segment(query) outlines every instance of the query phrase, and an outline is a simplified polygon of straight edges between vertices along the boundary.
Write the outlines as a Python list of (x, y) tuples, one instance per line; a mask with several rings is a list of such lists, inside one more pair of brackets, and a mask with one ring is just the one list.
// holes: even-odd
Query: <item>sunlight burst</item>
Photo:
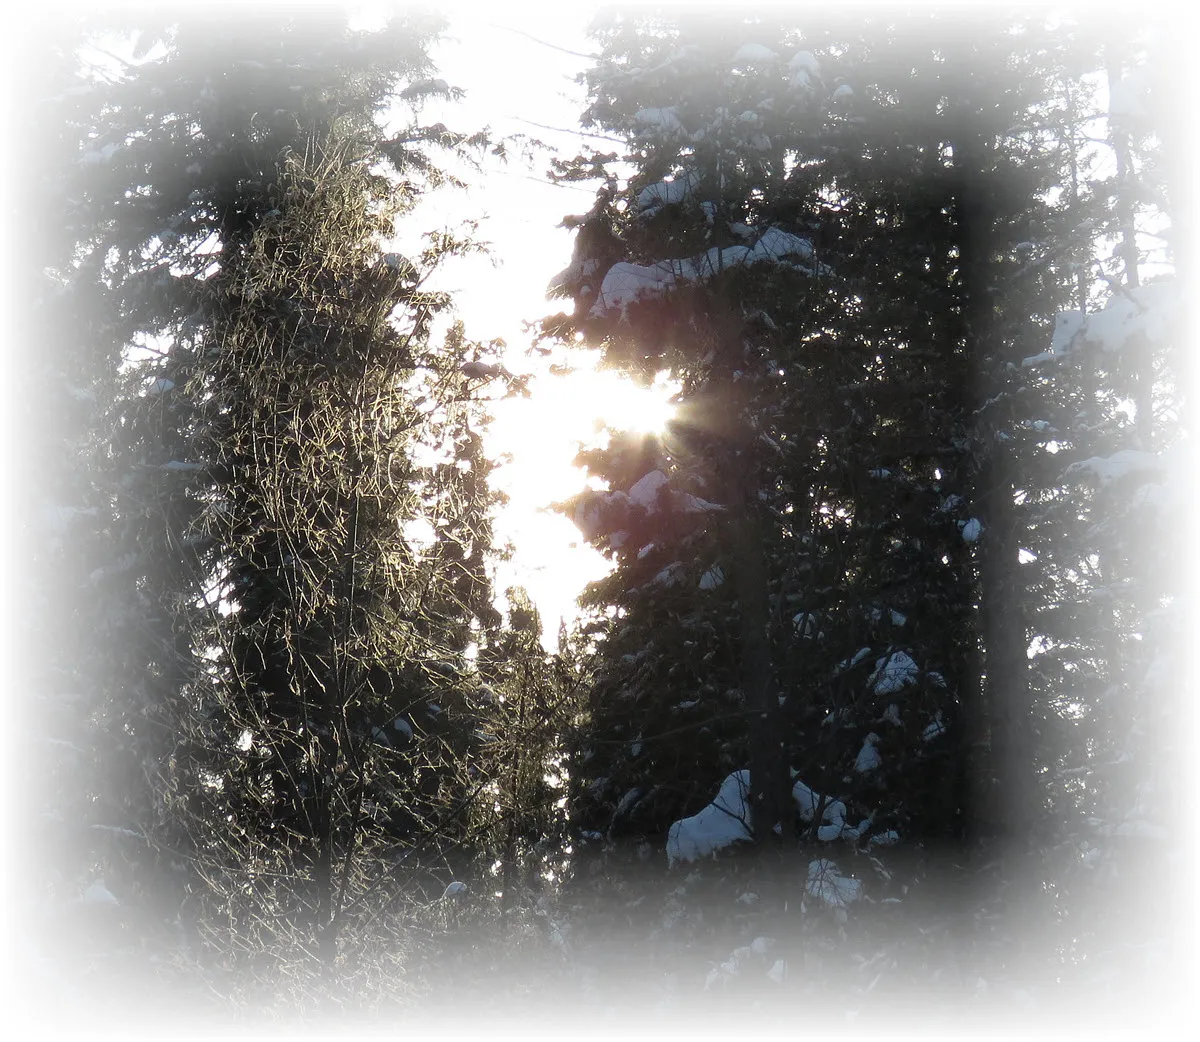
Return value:
[(586, 584), (607, 574), (612, 564), (586, 543), (570, 520), (552, 509), (552, 504), (567, 499), (590, 485), (587, 474), (575, 461), (580, 448), (605, 444), (610, 431), (656, 432), (664, 429), (676, 410), (672, 398), (680, 387), (663, 373), (647, 388), (613, 371), (596, 370), (591, 359), (583, 355), (584, 362), (559, 375), (544, 374), (532, 382), (532, 397), (497, 403), (489, 437), (490, 451), (509, 458), (494, 474), (496, 486), (509, 497), (497, 520), (497, 534), (514, 545), (520, 565), (502, 564), (497, 573), (497, 592), (512, 584), (524, 585), (541, 612), (546, 644), (554, 646), (560, 620), (576, 617), (575, 600)]

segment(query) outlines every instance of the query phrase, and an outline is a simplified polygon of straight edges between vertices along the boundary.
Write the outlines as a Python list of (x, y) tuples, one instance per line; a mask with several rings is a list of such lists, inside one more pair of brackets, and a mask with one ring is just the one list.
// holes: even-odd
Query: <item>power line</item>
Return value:
[(510, 115), (505, 118), (524, 123), (541, 129), (613, 142), (626, 145), (625, 139), (614, 136), (595, 133), (581, 129), (573, 129), (548, 125), (514, 115)]
[(593, 194), (594, 190), (569, 183), (555, 181), (529, 174), (521, 174), (502, 169), (498, 169), (492, 172), (502, 176), (515, 177), (530, 180), (550, 187), (563, 188)]
[(596, 61), (599, 56), (594, 54), (590, 54), (576, 51), (550, 43), (522, 30), (509, 26), (492, 23), (488, 23), (490, 27), (507, 31), (524, 36), (540, 45), (574, 56)]

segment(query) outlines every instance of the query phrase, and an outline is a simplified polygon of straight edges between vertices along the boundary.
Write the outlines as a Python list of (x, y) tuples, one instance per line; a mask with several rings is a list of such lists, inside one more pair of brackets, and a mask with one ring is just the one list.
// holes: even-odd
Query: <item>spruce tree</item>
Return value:
[[(1102, 56), (1096, 35), (1076, 25), (997, 15), (979, 32), (940, 12), (855, 22), (795, 19), (615, 17), (597, 33), (606, 50), (592, 76), (592, 121), (629, 141), (627, 185), (613, 175), (580, 225), (573, 263), (554, 284), (574, 296), (576, 309), (545, 327), (602, 346), (607, 362), (644, 377), (666, 367), (684, 384), (675, 431), (650, 445), (619, 437), (584, 461), (611, 486), (571, 504), (583, 533), (617, 560), (617, 571), (591, 591), (601, 666), (593, 695), (596, 736), (577, 763), (577, 812), (587, 828), (655, 831), (710, 802), (731, 770), (763, 762), (762, 737), (721, 722), (713, 696), (728, 691), (742, 711), (755, 644), (732, 635), (764, 628), (736, 574), (749, 575), (737, 538), (761, 549), (770, 625), (764, 658), (781, 705), (767, 715), (791, 765), (812, 788), (844, 798), (857, 813), (835, 830), (811, 813), (802, 831), (864, 847), (900, 836), (895, 852), (874, 855), (904, 887), (932, 873), (922, 892), (947, 913), (922, 959), (958, 948), (960, 978), (1014, 944), (1031, 966), (1051, 952), (1021, 938), (1030, 916), (1044, 921), (1051, 906), (1037, 880), (1065, 833), (1048, 806), (1046, 779), (1065, 751), (1079, 678), (1030, 661), (1030, 640), (1047, 624), (1071, 629), (1070, 641), (1103, 645), (1095, 619), (1059, 608), (1080, 571), (1048, 547), (1071, 509), (1054, 450), (1064, 444), (1073, 387), (1050, 393), (1031, 362), (1053, 340), (1056, 317), (1079, 293), (1077, 268), (1106, 212), (1100, 199), (1070, 189), (1083, 153), (1068, 125)], [(751, 251), (782, 234), (804, 242), (773, 264), (725, 265), (731, 242)], [(753, 512), (737, 511), (720, 463), (731, 459), (753, 491)], [(993, 902), (1011, 913), (995, 931), (978, 915)], [(722, 508), (697, 520), (685, 505), (701, 499)], [(889, 893), (887, 879), (863, 867), (868, 883)]]
[(492, 501), (479, 431), (478, 375), (493, 351), (453, 329), (439, 341), (434, 325), (450, 302), (424, 285), (439, 260), (475, 246), (439, 232), (412, 258), (386, 251), (386, 243), (423, 190), (447, 180), (430, 156), (436, 149), (464, 155), (483, 141), (418, 121), (420, 98), (450, 92), (432, 73), (425, 51), (436, 25), (420, 18), (398, 19), (378, 33), (350, 32), (339, 14), (282, 19), (272, 12), (245, 19), (234, 34), (199, 15), (142, 31), (131, 63), (111, 83), (93, 85), (88, 137), (64, 178), (76, 260), (65, 280), (76, 298), (93, 291), (107, 344), (109, 378), (124, 385), (111, 407), (108, 563), (91, 577), (106, 588), (114, 669), (99, 678), (120, 756), (105, 777), (114, 820), (135, 849), (110, 871), (122, 875), (134, 861), (151, 871), (126, 881), (131, 899), (172, 879), (166, 906), (192, 927), (219, 991), (273, 989), (303, 970), (302, 952), (328, 975), (345, 974), (348, 935), (359, 957), (379, 954), (366, 925), (379, 931), (386, 858), (420, 850), (406, 868), (426, 870), (437, 850), (460, 835), (477, 740), (466, 655), (474, 634), (496, 632), (486, 572)]

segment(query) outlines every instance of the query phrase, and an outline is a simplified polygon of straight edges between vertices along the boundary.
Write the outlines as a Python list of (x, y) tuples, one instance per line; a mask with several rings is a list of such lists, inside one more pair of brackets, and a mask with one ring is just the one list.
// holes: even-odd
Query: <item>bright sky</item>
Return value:
[[(453, 223), (465, 215), (482, 219), (478, 235), (493, 244), (493, 257), (457, 261), (442, 284), (452, 292), (469, 337), (486, 341), (501, 336), (508, 344), (505, 366), (514, 373), (535, 373), (530, 398), (497, 403), (489, 447), (494, 454), (508, 453), (513, 461), (494, 473), (495, 484), (511, 498), (497, 520), (497, 537), (514, 543), (514, 559), (500, 566), (497, 589), (518, 583), (527, 589), (542, 614), (545, 645), (555, 647), (560, 620), (575, 615), (575, 599), (588, 582), (606, 573), (609, 564), (582, 540), (572, 521), (546, 508), (585, 487), (586, 475), (572, 464), (581, 442), (595, 442), (605, 422), (619, 429), (657, 429), (668, 419), (670, 388), (643, 390), (611, 373), (595, 372), (593, 359), (577, 351), (570, 360), (576, 371), (568, 376), (550, 376), (549, 366), (565, 357), (538, 359), (525, 355), (531, 341), (522, 324), (570, 307), (570, 301), (546, 301), (545, 286), (570, 260), (573, 233), (558, 227), (565, 215), (585, 212), (593, 204), (594, 186), (553, 186), (544, 178), (551, 154), (540, 151), (529, 165), (514, 151), (507, 165), (493, 164), (482, 174), (470, 175), (474, 185), (467, 194), (450, 193), (423, 211), (413, 224)], [(589, 63), (583, 55), (593, 48), (584, 33), (591, 11), (563, 3), (554, 13), (480, 8), (452, 15), (445, 41), (433, 52), (440, 79), (467, 92), (465, 101), (435, 112), (448, 126), (473, 130), (486, 125), (497, 135), (523, 134), (543, 140), (563, 156), (575, 155), (585, 140), (574, 128), (584, 105), (584, 89), (573, 80)]]

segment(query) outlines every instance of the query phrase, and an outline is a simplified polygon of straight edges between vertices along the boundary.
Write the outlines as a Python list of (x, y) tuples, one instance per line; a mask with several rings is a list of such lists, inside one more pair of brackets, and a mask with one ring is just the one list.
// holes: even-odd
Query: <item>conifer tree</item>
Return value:
[(103, 683), (124, 758), (105, 779), (137, 852), (124, 860), (158, 867), (129, 889), (132, 899), (177, 871), (174, 903), (225, 972), (254, 967), (250, 978), (227, 977), (224, 988), (277, 986), (300, 950), (331, 974), (345, 966), (343, 938), (378, 919), (382, 859), (401, 850), (435, 851), (465, 827), (455, 808), (471, 789), (477, 712), (467, 704), (466, 653), (474, 633), (496, 632), (486, 571), (492, 500), (480, 435), (479, 372), (491, 369), (491, 350), (453, 328), (439, 343), (434, 324), (450, 302), (424, 285), (441, 258), (476, 247), (447, 233), (432, 233), (419, 257), (386, 252), (386, 242), (423, 190), (447, 180), (430, 157), (434, 149), (464, 154), (483, 143), (418, 119), (420, 99), (451, 92), (432, 72), (425, 52), (436, 24), (419, 18), (398, 19), (378, 33), (350, 32), (339, 14), (288, 19), (269, 13), (246, 19), (231, 36), (200, 15), (141, 31), (132, 62), (110, 83), (93, 85), (88, 138), (64, 178), (77, 260), (63, 279), (76, 298), (93, 286), (111, 351), (105, 363), (125, 388), (112, 405), (110, 513), (111, 560), (92, 580), (112, 585), (108, 639), (121, 651)]
[[(1078, 25), (998, 15), (982, 29), (935, 13), (850, 23), (807, 16), (783, 19), (615, 17), (597, 33), (605, 50), (593, 75), (590, 120), (630, 141), (628, 185), (612, 176), (581, 226), (572, 263), (554, 285), (575, 297), (575, 311), (545, 325), (602, 346), (607, 361), (645, 377), (664, 367), (683, 382), (676, 431), (648, 447), (619, 437), (584, 459), (611, 487), (571, 504), (583, 533), (615, 557), (619, 568), (592, 592), (602, 665), (593, 695), (596, 736), (579, 766), (577, 812), (588, 827), (655, 830), (713, 800), (723, 777), (754, 762), (757, 737), (722, 726), (712, 697), (722, 690), (744, 699), (749, 644), (731, 638), (743, 623), (760, 633), (744, 589), (711, 566), (747, 574), (736, 532), (764, 552), (769, 675), (783, 704), (768, 715), (791, 765), (811, 787), (846, 798), (864, 823), (823, 830), (863, 845), (897, 834), (945, 878), (953, 864), (1002, 866), (998, 875), (956, 873), (968, 892), (935, 888), (944, 901), (956, 892), (962, 950), (996, 951), (1050, 909), (1036, 880), (1066, 832), (1047, 808), (1046, 778), (1066, 752), (1079, 677), (1030, 662), (1030, 640), (1050, 624), (1104, 655), (1096, 619), (1062, 604), (1083, 569), (1046, 547), (1073, 508), (1061, 472), (1069, 401), (1090, 401), (1085, 388), (1060, 387), (1056, 401), (1035, 372), (1062, 312), (1079, 294), (1078, 268), (1110, 212), (1120, 240), (1122, 202), (1072, 190), (1084, 147), (1068, 126), (1103, 58), (1097, 35)], [(754, 490), (756, 525), (733, 510), (719, 463), (740, 423), (746, 432), (736, 472)], [(1003, 893), (1012, 915), (993, 939), (981, 928), (976, 909)], [(776, 234), (804, 242), (773, 264), (753, 264), (753, 251)], [(687, 496), (723, 507), (689, 528)], [(681, 780), (704, 779), (680, 801)], [(599, 155), (575, 167), (605, 166)]]

